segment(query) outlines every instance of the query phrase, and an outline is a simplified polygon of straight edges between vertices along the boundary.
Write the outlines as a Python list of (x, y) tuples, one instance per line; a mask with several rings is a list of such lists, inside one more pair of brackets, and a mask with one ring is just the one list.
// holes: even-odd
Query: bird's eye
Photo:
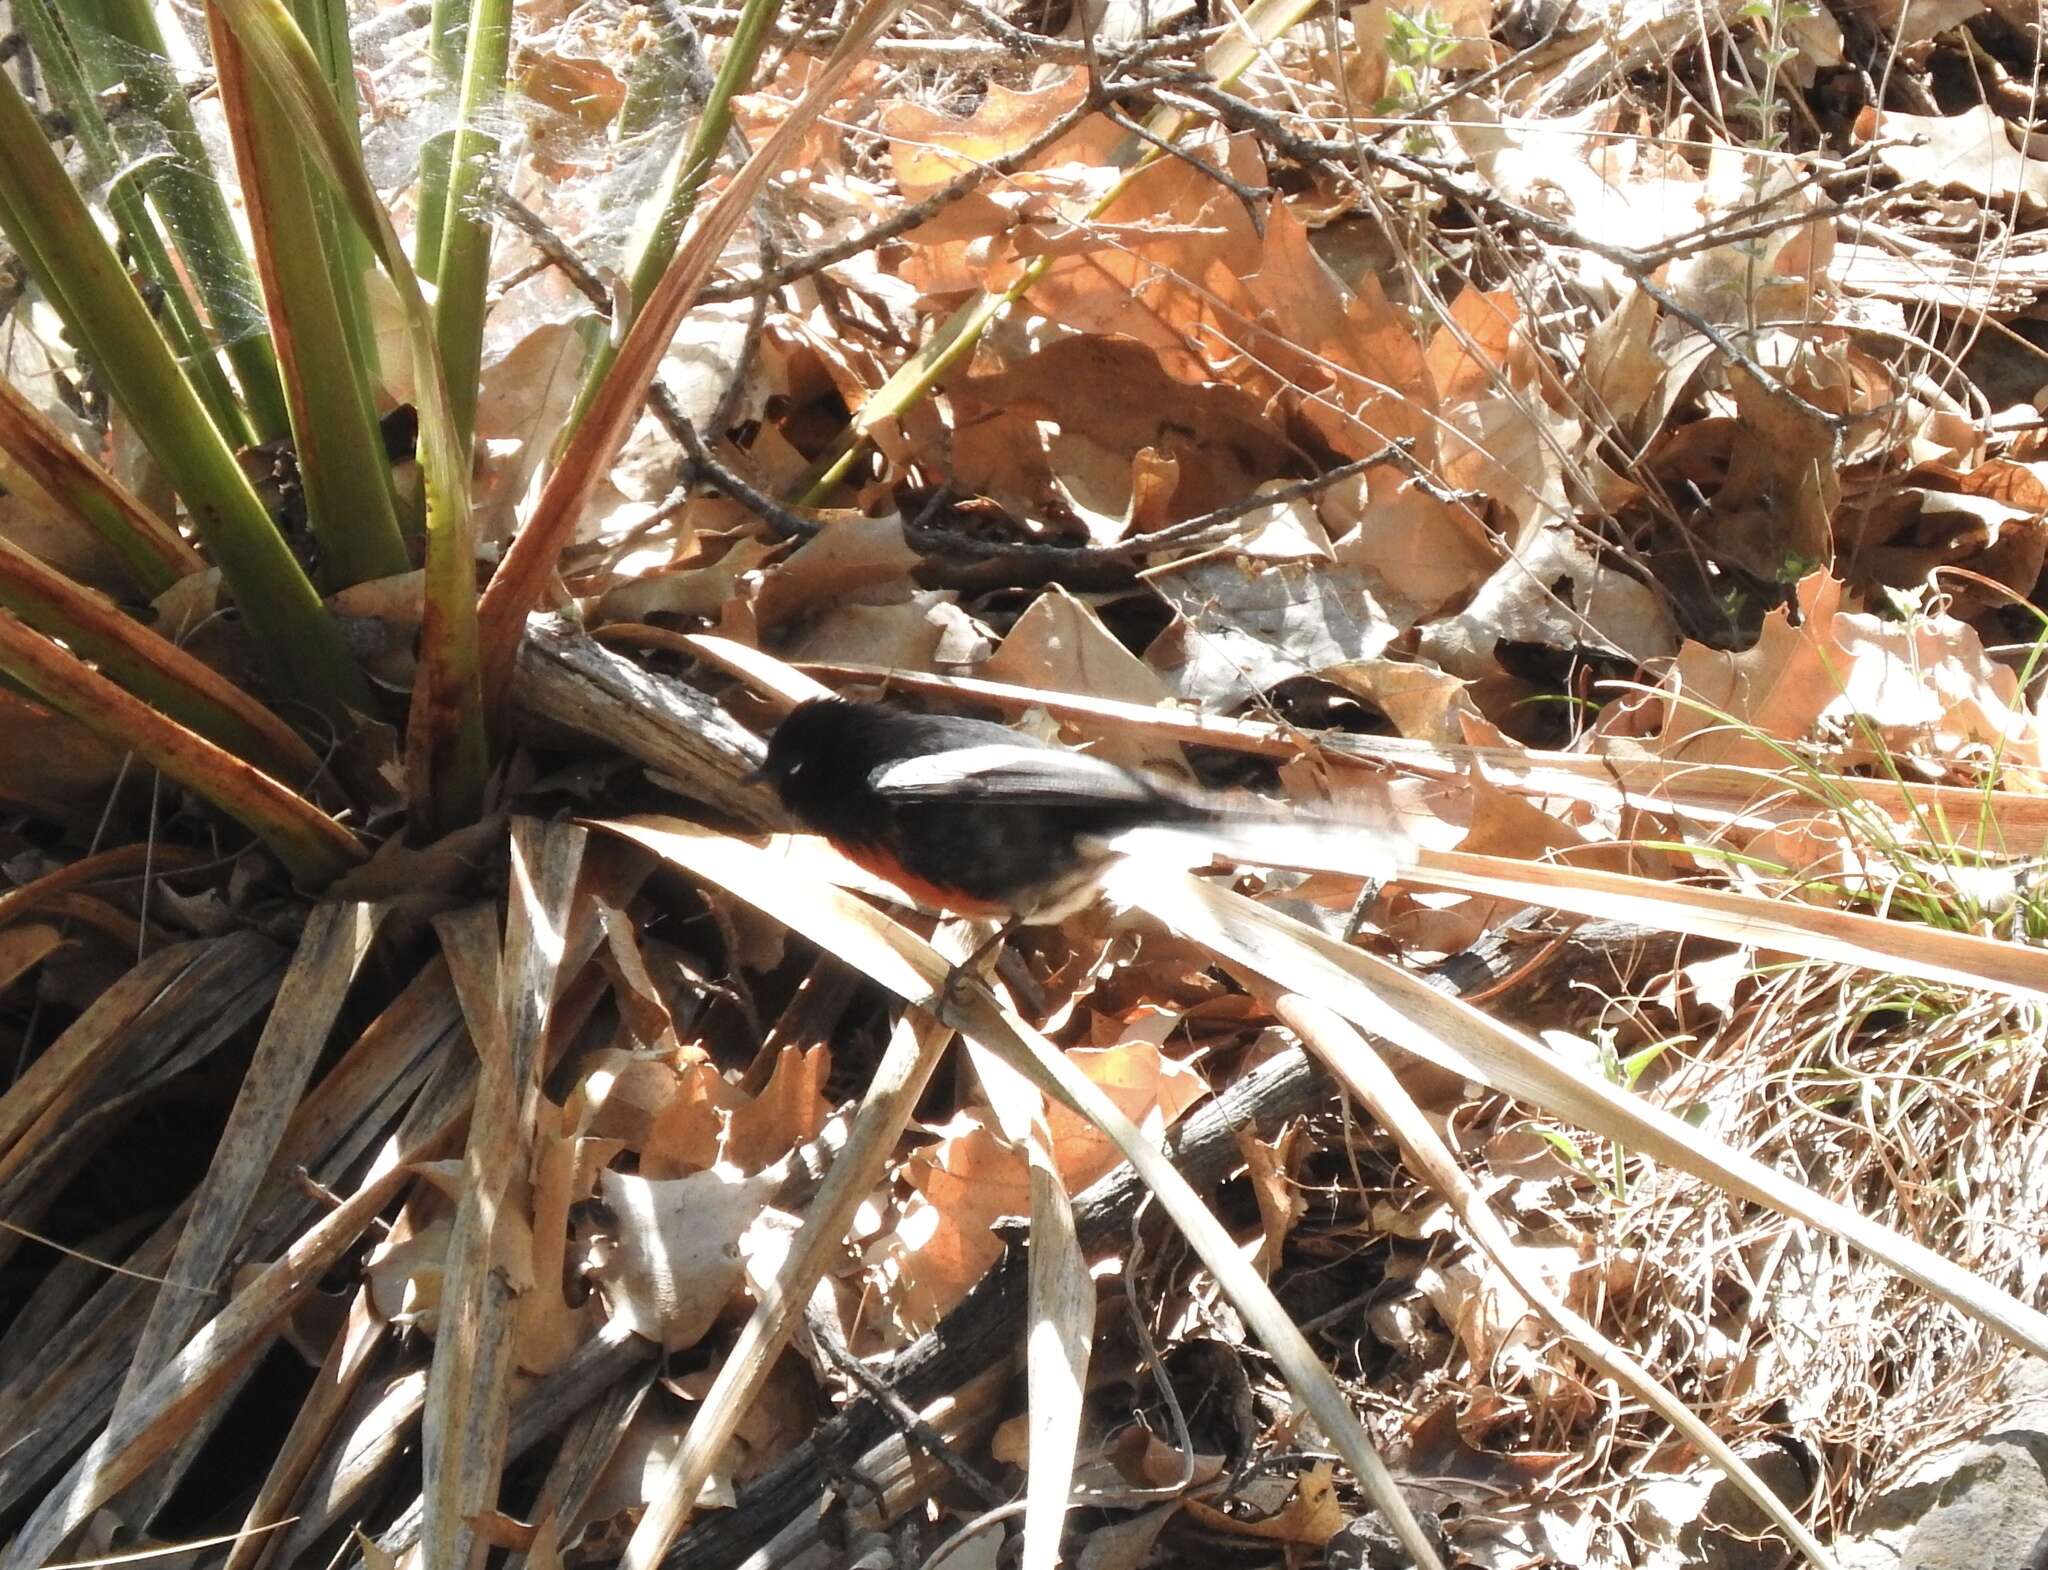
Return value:
[(786, 778), (794, 778), (803, 770), (803, 763), (800, 758), (789, 762), (786, 766), (784, 772)]

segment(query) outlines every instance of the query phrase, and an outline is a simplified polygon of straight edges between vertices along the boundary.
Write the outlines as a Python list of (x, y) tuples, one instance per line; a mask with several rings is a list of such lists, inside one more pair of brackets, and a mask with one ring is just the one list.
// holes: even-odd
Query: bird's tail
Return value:
[(1381, 881), (1394, 879), (1413, 848), (1406, 836), (1380, 825), (1318, 814), (1306, 809), (1285, 811), (1267, 806), (1244, 807), (1232, 805), (1217, 809), (1197, 822), (1147, 824), (1105, 837), (1109, 848), (1138, 859), (1158, 857), (1180, 867), (1198, 867), (1215, 861), (1328, 872)]

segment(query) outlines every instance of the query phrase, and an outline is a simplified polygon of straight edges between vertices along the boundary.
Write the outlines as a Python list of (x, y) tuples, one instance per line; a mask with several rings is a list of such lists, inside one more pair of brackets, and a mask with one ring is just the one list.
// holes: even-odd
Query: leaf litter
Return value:
[[(2043, 794), (2036, 602), (2048, 529), (2041, 359), (1991, 357), (2037, 321), (2048, 197), (2024, 100), (2028, 16), (1971, 2), (1868, 13), (1895, 95), (1872, 103), (1835, 16), (1808, 6), (1569, 8), (1537, 39), (1514, 13), (1374, 3), (1268, 46), (1234, 98), (1149, 66), (1111, 16), (1036, 67), (1003, 57), (1014, 18), (910, 14), (797, 147), (660, 365), (671, 414), (640, 417), (577, 517), (560, 584), (591, 631), (648, 623), (839, 671), (845, 687), (998, 702), (1037, 733), (1218, 785), (1365, 803), (1431, 849), (1682, 881), (2022, 945), (2039, 942), (2030, 799)], [(336, 1459), (358, 1438), (384, 1458), (316, 1507), (281, 1459), (234, 1480), (298, 1502), (297, 1546), (372, 1534), (360, 1557), (479, 1553), (484, 1521), (455, 1507), (537, 1505), (546, 1447), (424, 1484), (402, 1449), (485, 1460), (450, 1405), (447, 1282), (467, 1314), (500, 1282), (493, 1427), (517, 1433), (522, 1400), (607, 1342), (638, 1343), (634, 1408), (590, 1440), (609, 1463), (546, 1505), (557, 1552), (614, 1553), (636, 1530), (743, 1322), (766, 1302), (817, 1181), (806, 1172), (879, 1063), (893, 1028), (855, 959), (808, 950), (708, 879), (658, 875), (593, 844), (573, 899), (561, 883), (537, 1092), (467, 1139), (497, 1165), (485, 1191), (453, 1161), (476, 1062), (449, 1024), (458, 995), (479, 1043), (518, 1018), (512, 984), (438, 975), (361, 987), (357, 1043), (266, 1137), (341, 1194), (412, 1163), (405, 1208), (345, 1286), (394, 1330), (349, 1411), (305, 1409)], [(1429, 881), (1426, 866), (1375, 890), (1340, 871), (1253, 869), (1240, 884), (1271, 909), (1419, 966), (1492, 941), (1542, 939), (1490, 1008), (1715, 1136), (2039, 1302), (2039, 1000), (1788, 958), (1768, 940), (1683, 951), (1646, 923), (1599, 947), (1527, 918), (1540, 895)], [(1669, 1488), (1721, 1476), (1549, 1330), (1497, 1261), (1438, 1210), (1394, 1139), (1325, 1098), (1237, 1151), (1209, 1198), (1349, 1388), (1376, 1441), (1466, 1564), (1678, 1565)], [(1798, 1513), (1826, 1538), (1919, 1447), (1967, 1427), (2013, 1355), (1987, 1327), (1844, 1245), (1527, 1102), (1394, 1059), (1544, 1289), (1630, 1352), (1736, 1446), (1770, 1436), (1811, 1463)], [(1253, 1351), (1214, 1275), (1139, 1219), (1090, 1247), (1098, 1294), (1071, 1525), (1179, 1561), (1332, 1545), (1362, 1508), (1307, 1408)], [(526, 7), (505, 118), (522, 140), (511, 187), (541, 228), (503, 231), (477, 428), (480, 538), (495, 547), (530, 519), (574, 385), (599, 298), (664, 149), (625, 134), (636, 74), (674, 63), (678, 19)], [(1034, 1210), (1031, 1155), (965, 1071), (925, 1088), (839, 1239), (702, 1504), (748, 1503), (862, 1387), (822, 1347), (896, 1368), (962, 1319)], [(1019, 942), (1013, 993), (1150, 1140), (1297, 1045), (1256, 991), (1150, 912), (1099, 909)], [(16, 1363), (0, 1397), (19, 1422), (73, 1409), (62, 1440), (0, 1458), (0, 1506), (26, 1518), (16, 1554), (91, 1507), (101, 1542), (172, 1536), (106, 1473), (73, 1491), (54, 1471), (117, 1407), (85, 1362)], [(194, 1073), (217, 1041), (146, 1061), (63, 980), (108, 929), (10, 918), (4, 988), (19, 1049), (91, 1076)], [(963, 300), (1025, 282), (1020, 298), (816, 509), (786, 505), (845, 422)], [(0, 1098), (9, 1218), (33, 1225), (29, 1180), (115, 1132), (62, 1119), (84, 1088), (44, 1069)], [(113, 789), (115, 762), (70, 723), (4, 694), (39, 762), (0, 762), (6, 798), (46, 817)], [(40, 1262), (15, 1325), (89, 1324), (124, 1366), (147, 1296)], [(272, 1168), (236, 1236), (247, 1260), (344, 1251)], [(1014, 1479), (1031, 1446), (995, 1442), (1016, 1395), (997, 1389), (938, 1419), (958, 1460)], [(1077, 1196), (1117, 1164), (1115, 1148), (1054, 1099), (1041, 1108), (1049, 1168)], [(967, 1515), (921, 1451), (888, 1513), (927, 1551)], [(381, 135), (416, 140), (418, 34), (400, 30), (373, 71)], [(793, 36), (738, 121), (758, 143), (815, 73), (819, 37)], [(629, 774), (583, 794), (526, 770), (526, 805), (609, 817), (664, 804)], [(688, 648), (649, 661), (759, 729), (775, 709)], [(1147, 105), (1193, 117), (1179, 150), (1121, 180), (1110, 161)], [(1187, 751), (1171, 720), (1230, 715), (1303, 760), (1276, 771), (1236, 732)], [(757, 278), (948, 194), (908, 227), (762, 291)], [(1414, 742), (1437, 772), (1359, 769), (1372, 741)], [(705, 768), (599, 728), (617, 752), (681, 780)], [(48, 508), (24, 488), (6, 532), (40, 555)], [(790, 867), (904, 905), (849, 869), (792, 848)], [(169, 899), (145, 913), (206, 950), (225, 941)], [(304, 1289), (271, 1275), (243, 1318), (303, 1309)], [(6, 827), (12, 883), (38, 876), (27, 816)], [(376, 1399), (431, 1368), (441, 1387), (399, 1418)], [(69, 368), (62, 343), (18, 349), (16, 379)], [(133, 1246), (129, 1268), (160, 1275), (179, 1225)], [(1960, 101), (1943, 65), (1985, 61), (1983, 101)], [(452, 905), (476, 859), (465, 855), (426, 874)], [(1068, 698), (1141, 705), (1146, 722), (1061, 706)], [(258, 920), (249, 888), (216, 878), (214, 898)], [(1651, 61), (1692, 107), (1672, 116)]]

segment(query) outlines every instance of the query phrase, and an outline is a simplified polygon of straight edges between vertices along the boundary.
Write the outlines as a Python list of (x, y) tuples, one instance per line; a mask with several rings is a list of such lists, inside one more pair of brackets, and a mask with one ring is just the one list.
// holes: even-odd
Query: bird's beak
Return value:
[(750, 786), (759, 786), (771, 784), (771, 777), (765, 764), (751, 770), (740, 776), (740, 784)]

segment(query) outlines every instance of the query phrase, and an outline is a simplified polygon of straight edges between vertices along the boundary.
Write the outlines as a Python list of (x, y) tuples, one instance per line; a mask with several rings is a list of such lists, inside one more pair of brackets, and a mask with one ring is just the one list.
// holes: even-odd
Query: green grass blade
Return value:
[[(438, 285), (456, 129), (452, 124), (430, 136), (422, 146), (416, 203), (415, 266), (419, 277)], [(455, 115), (464, 57), (469, 0), (433, 0), (428, 29), (428, 54), (433, 83), (432, 103), (438, 112)]]
[(505, 86), (511, 34), (512, 0), (475, 0), (469, 21), (456, 134), (450, 155), (438, 258), (438, 291), (435, 309), (437, 334), (458, 436), (465, 442), (471, 440), (480, 368), (494, 225), (489, 198), (498, 176), (499, 144), (484, 123), (498, 110)]
[[(354, 347), (351, 358), (363, 377), (366, 398), (374, 404), (373, 388), (377, 385), (382, 360), (366, 283), (377, 262), (366, 236), (355, 223), (336, 193), (322, 180), (314, 188), (314, 202), (321, 215), (321, 242), (329, 259), (342, 321)], [(344, 125), (353, 138), (357, 160), (361, 159), (362, 110), (357, 91), (356, 63), (350, 38), (347, 0), (292, 0), (295, 16), (323, 70)]]
[(409, 566), (381, 435), (340, 301), (329, 251), (302, 238), (323, 229), (312, 176), (299, 150), (301, 138), (265, 84), (250, 79), (241, 50), (232, 35), (216, 25), (213, 40), (217, 78), (242, 174), (242, 186), (284, 376), (309, 523), (320, 548), (322, 580), (332, 590), (404, 572)]
[(453, 417), (432, 317), (413, 267), (364, 169), (353, 126), (345, 122), (304, 35), (278, 0), (218, 0), (215, 11), (233, 31), (252, 69), (302, 135), (304, 155), (334, 184), (336, 197), (363, 233), (398, 294), (421, 420), (420, 456), (427, 494), (426, 594), (407, 744), (407, 769), (417, 823), (422, 833), (471, 819), (483, 800), (488, 761), (478, 660), (474, 533), (469, 497), (470, 453)]
[[(132, 117), (162, 133), (171, 156), (150, 161), (145, 188), (199, 295), (237, 381), (254, 441), (282, 439), (289, 431), (285, 401), (255, 275), (181, 83), (176, 76), (155, 13), (146, 0), (95, 0), (90, 17), (106, 30), (100, 35), (85, 16), (77, 19), (75, 29), (82, 58), (100, 92), (117, 86), (129, 96)], [(117, 55), (105, 45), (110, 38), (125, 46)]]
[[(697, 204), (701, 189), (732, 129), (732, 98), (748, 86), (778, 9), (776, 0), (746, 0), (693, 136), (671, 159), (660, 191), (651, 199), (629, 272), (630, 301), (636, 313), (645, 303), (674, 260), (680, 239)], [(615, 331), (598, 343), (567, 427), (574, 430), (617, 360), (621, 335)]]
[(196, 531), (223, 572), (243, 619), (286, 689), (339, 724), (351, 709), (369, 713), (373, 696), (332, 621), (168, 347), (127, 274), (44, 138), (35, 116), (11, 79), (0, 77), (0, 225), (95, 362), (142, 439), (182, 499)]
[[(15, 13), (33, 44), (48, 95), (62, 115), (78, 149), (85, 183), (105, 191), (105, 201), (137, 268), (157, 289), (161, 324), (210, 418), (232, 443), (255, 439), (180, 266), (175, 264), (147, 200), (152, 184), (168, 171), (173, 161), (133, 132), (119, 138), (104, 111), (103, 93), (127, 90), (118, 73), (103, 66), (109, 51), (107, 37), (75, 16), (60, 15), (44, 0), (22, 0)], [(136, 116), (123, 117), (133, 128)]]

